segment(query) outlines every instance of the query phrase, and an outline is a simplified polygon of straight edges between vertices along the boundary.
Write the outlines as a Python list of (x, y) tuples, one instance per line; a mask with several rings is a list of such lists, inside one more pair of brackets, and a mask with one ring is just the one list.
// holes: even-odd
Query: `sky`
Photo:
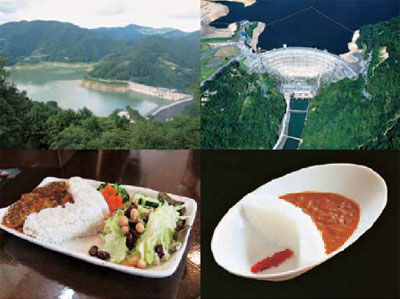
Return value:
[(200, 0), (0, 0), (0, 24), (13, 21), (30, 20), (53, 20), (67, 22), (86, 28), (111, 27), (119, 27), (134, 24), (145, 26), (158, 28), (163, 27), (170, 27), (186, 31), (192, 31), (199, 30), (200, 26)]

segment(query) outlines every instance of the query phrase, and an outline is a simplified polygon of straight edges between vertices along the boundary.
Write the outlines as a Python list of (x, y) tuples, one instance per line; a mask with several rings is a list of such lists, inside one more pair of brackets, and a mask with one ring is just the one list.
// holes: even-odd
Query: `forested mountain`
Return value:
[(365, 57), (372, 57), (366, 78), (362, 76), (354, 82), (348, 79), (340, 81), (322, 89), (316, 98), (311, 101), (310, 109), (303, 136), (304, 140), (300, 148), (307, 149), (356, 149), (361, 148), (372, 149), (376, 148), (383, 149), (400, 149), (400, 143), (400, 21), (400, 17), (373, 25), (362, 26), (360, 30), (360, 37), (357, 42), (359, 48), (365, 49)]
[(218, 73), (215, 79), (206, 82), (201, 89), (202, 106), (201, 111), (201, 147), (205, 149), (272, 149), (277, 139), (278, 130), (282, 118), (285, 112), (285, 104), (283, 96), (276, 87), (278, 83), (272, 78), (265, 74), (248, 74), (246, 70), (241, 68), (240, 64), (235, 61)]
[(99, 62), (90, 75), (99, 78), (134, 80), (141, 83), (150, 85), (181, 89), (187, 89), (196, 79), (199, 73), (199, 32), (187, 33), (169, 28), (155, 29), (133, 25), (121, 28), (103, 28), (91, 30), (81, 28), (72, 24), (53, 21), (22, 21), (0, 25), (0, 57), (6, 58), (8, 66), (18, 63), (35, 63), (43, 61), (72, 62)]
[(184, 89), (189, 87), (191, 83), (195, 81), (199, 73), (200, 32), (198, 31), (181, 37), (168, 39), (160, 37), (153, 37), (134, 42), (132, 45), (106, 57), (88, 74), (93, 77), (101, 78), (125, 80), (130, 80), (141, 83), (153, 82), (152, 85), (179, 89)]
[[(197, 105), (169, 122), (159, 122), (144, 119), (137, 111), (132, 110), (129, 106), (126, 108), (135, 123), (131, 123), (125, 118), (119, 117), (117, 109), (108, 117), (97, 117), (89, 110), (85, 108), (76, 112), (70, 109), (64, 110), (58, 107), (55, 101), (45, 103), (32, 101), (26, 96), (25, 92), (21, 92), (13, 85), (7, 81), (7, 74), (4, 70), (4, 61), (0, 61), (0, 149), (141, 149), (145, 148), (162, 149), (192, 149), (199, 148), (200, 138), (200, 119)], [(199, 103), (198, 82), (192, 92), (196, 99), (196, 103)]]
[(167, 38), (184, 36), (188, 33), (175, 29), (171, 28), (162, 28), (158, 29), (132, 24), (124, 27), (104, 27), (93, 29), (93, 31), (104, 34), (114, 39), (121, 40), (136, 40), (146, 38), (152, 36), (159, 36)]
[(34, 21), (30, 22), (24, 21), (19, 22), (13, 22), (0, 25), (0, 57), (6, 58), (9, 65), (21, 62), (55, 61), (72, 62), (94, 62), (99, 60), (109, 54), (124, 47), (125, 43), (121, 41), (115, 41), (104, 35), (90, 30), (81, 28), (72, 24), (53, 21)]

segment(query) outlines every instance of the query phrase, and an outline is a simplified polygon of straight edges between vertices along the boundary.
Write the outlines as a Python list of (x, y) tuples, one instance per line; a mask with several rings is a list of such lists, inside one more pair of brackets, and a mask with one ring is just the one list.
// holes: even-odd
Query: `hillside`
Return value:
[(400, 141), (398, 133), (400, 124), (400, 35), (400, 17), (373, 25), (362, 26), (360, 30), (360, 37), (357, 42), (359, 48), (365, 49), (365, 57), (372, 55), (367, 77), (360, 77), (357, 81), (343, 80), (322, 89), (317, 97), (311, 101), (310, 109), (303, 136), (304, 140), (301, 146), (302, 149), (355, 149), (362, 148), (399, 149)]
[(131, 80), (150, 85), (187, 90), (196, 79), (199, 73), (199, 32), (187, 33), (170, 28), (156, 29), (135, 25), (119, 28), (103, 28), (92, 30), (81, 28), (72, 24), (53, 21), (22, 21), (0, 25), (0, 58), (6, 58), (8, 65), (21, 64), (30, 64), (45, 61), (70, 62), (100, 62), (89, 76), (99, 78)]
[(0, 25), (0, 57), (6, 58), (8, 65), (12, 65), (18, 62), (27, 63), (31, 63), (43, 61), (82, 62), (94, 62), (115, 51), (125, 47), (125, 43), (121, 41), (115, 41), (104, 35), (90, 30), (81, 28), (72, 24), (53, 21), (34, 21), (30, 22), (24, 21), (19, 22), (13, 22)]
[(105, 58), (88, 74), (93, 77), (100, 78), (126, 80), (130, 80), (141, 83), (157, 86), (179, 89), (186, 89), (197, 79), (199, 72), (199, 50), (200, 52), (199, 31), (181, 37), (168, 39), (161, 37), (152, 37), (140, 40), (135, 42), (130, 46), (114, 54), (110, 55)]
[(285, 103), (283, 97), (276, 88), (277, 82), (272, 78), (264, 74), (248, 74), (246, 70), (242, 69), (238, 62), (233, 62), (217, 74), (215, 79), (206, 82), (201, 89), (201, 97), (202, 101), (201, 114), (201, 147), (205, 149), (272, 149), (277, 139), (277, 134), (281, 120), (285, 111)]

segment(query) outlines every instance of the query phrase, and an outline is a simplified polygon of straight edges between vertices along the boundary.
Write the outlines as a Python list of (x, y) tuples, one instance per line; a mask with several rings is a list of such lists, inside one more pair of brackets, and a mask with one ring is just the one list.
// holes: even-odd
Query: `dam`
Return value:
[[(279, 130), (279, 137), (273, 149), (297, 149), (302, 141), (301, 136), (304, 125), (307, 118), (308, 102), (317, 95), (318, 89), (321, 84), (325, 85), (342, 80), (346, 78), (352, 79), (356, 79), (361, 69), (365, 69), (364, 62), (362, 59), (349, 63), (339, 56), (331, 53), (325, 50), (320, 50), (315, 48), (299, 47), (285, 47), (261, 53), (254, 53), (245, 45), (240, 45), (242, 52), (246, 58), (245, 64), (248, 68), (248, 73), (266, 73), (276, 78), (280, 82), (279, 90), (284, 96), (287, 108)], [(293, 109), (292, 105), (297, 105), (300, 100), (307, 102), (302, 109)]]
[(323, 50), (313, 48), (297, 47), (283, 47), (285, 48), (276, 49), (259, 54), (248, 53), (246, 62), (245, 63), (248, 68), (250, 73), (267, 73), (276, 77), (284, 84), (296, 84), (300, 86), (302, 82), (307, 87), (309, 82), (315, 81), (319, 86), (320, 82), (332, 83), (346, 78), (355, 79), (358, 75), (351, 65), (340, 57)]

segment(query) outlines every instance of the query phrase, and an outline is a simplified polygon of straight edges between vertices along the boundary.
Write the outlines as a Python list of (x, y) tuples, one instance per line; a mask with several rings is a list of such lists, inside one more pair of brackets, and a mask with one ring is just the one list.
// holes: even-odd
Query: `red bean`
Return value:
[(156, 245), (155, 248), (156, 253), (157, 253), (160, 258), (161, 259), (164, 255), (164, 251), (162, 245)]
[(110, 258), (110, 254), (108, 252), (104, 251), (99, 251), (97, 255), (100, 259), (104, 260), (108, 260)]
[(126, 245), (128, 248), (128, 249), (132, 250), (134, 247), (135, 243), (133, 235), (130, 233), (128, 233), (126, 237)]
[(93, 256), (97, 256), (98, 252), (98, 247), (96, 246), (92, 246), (89, 251), (89, 255)]

